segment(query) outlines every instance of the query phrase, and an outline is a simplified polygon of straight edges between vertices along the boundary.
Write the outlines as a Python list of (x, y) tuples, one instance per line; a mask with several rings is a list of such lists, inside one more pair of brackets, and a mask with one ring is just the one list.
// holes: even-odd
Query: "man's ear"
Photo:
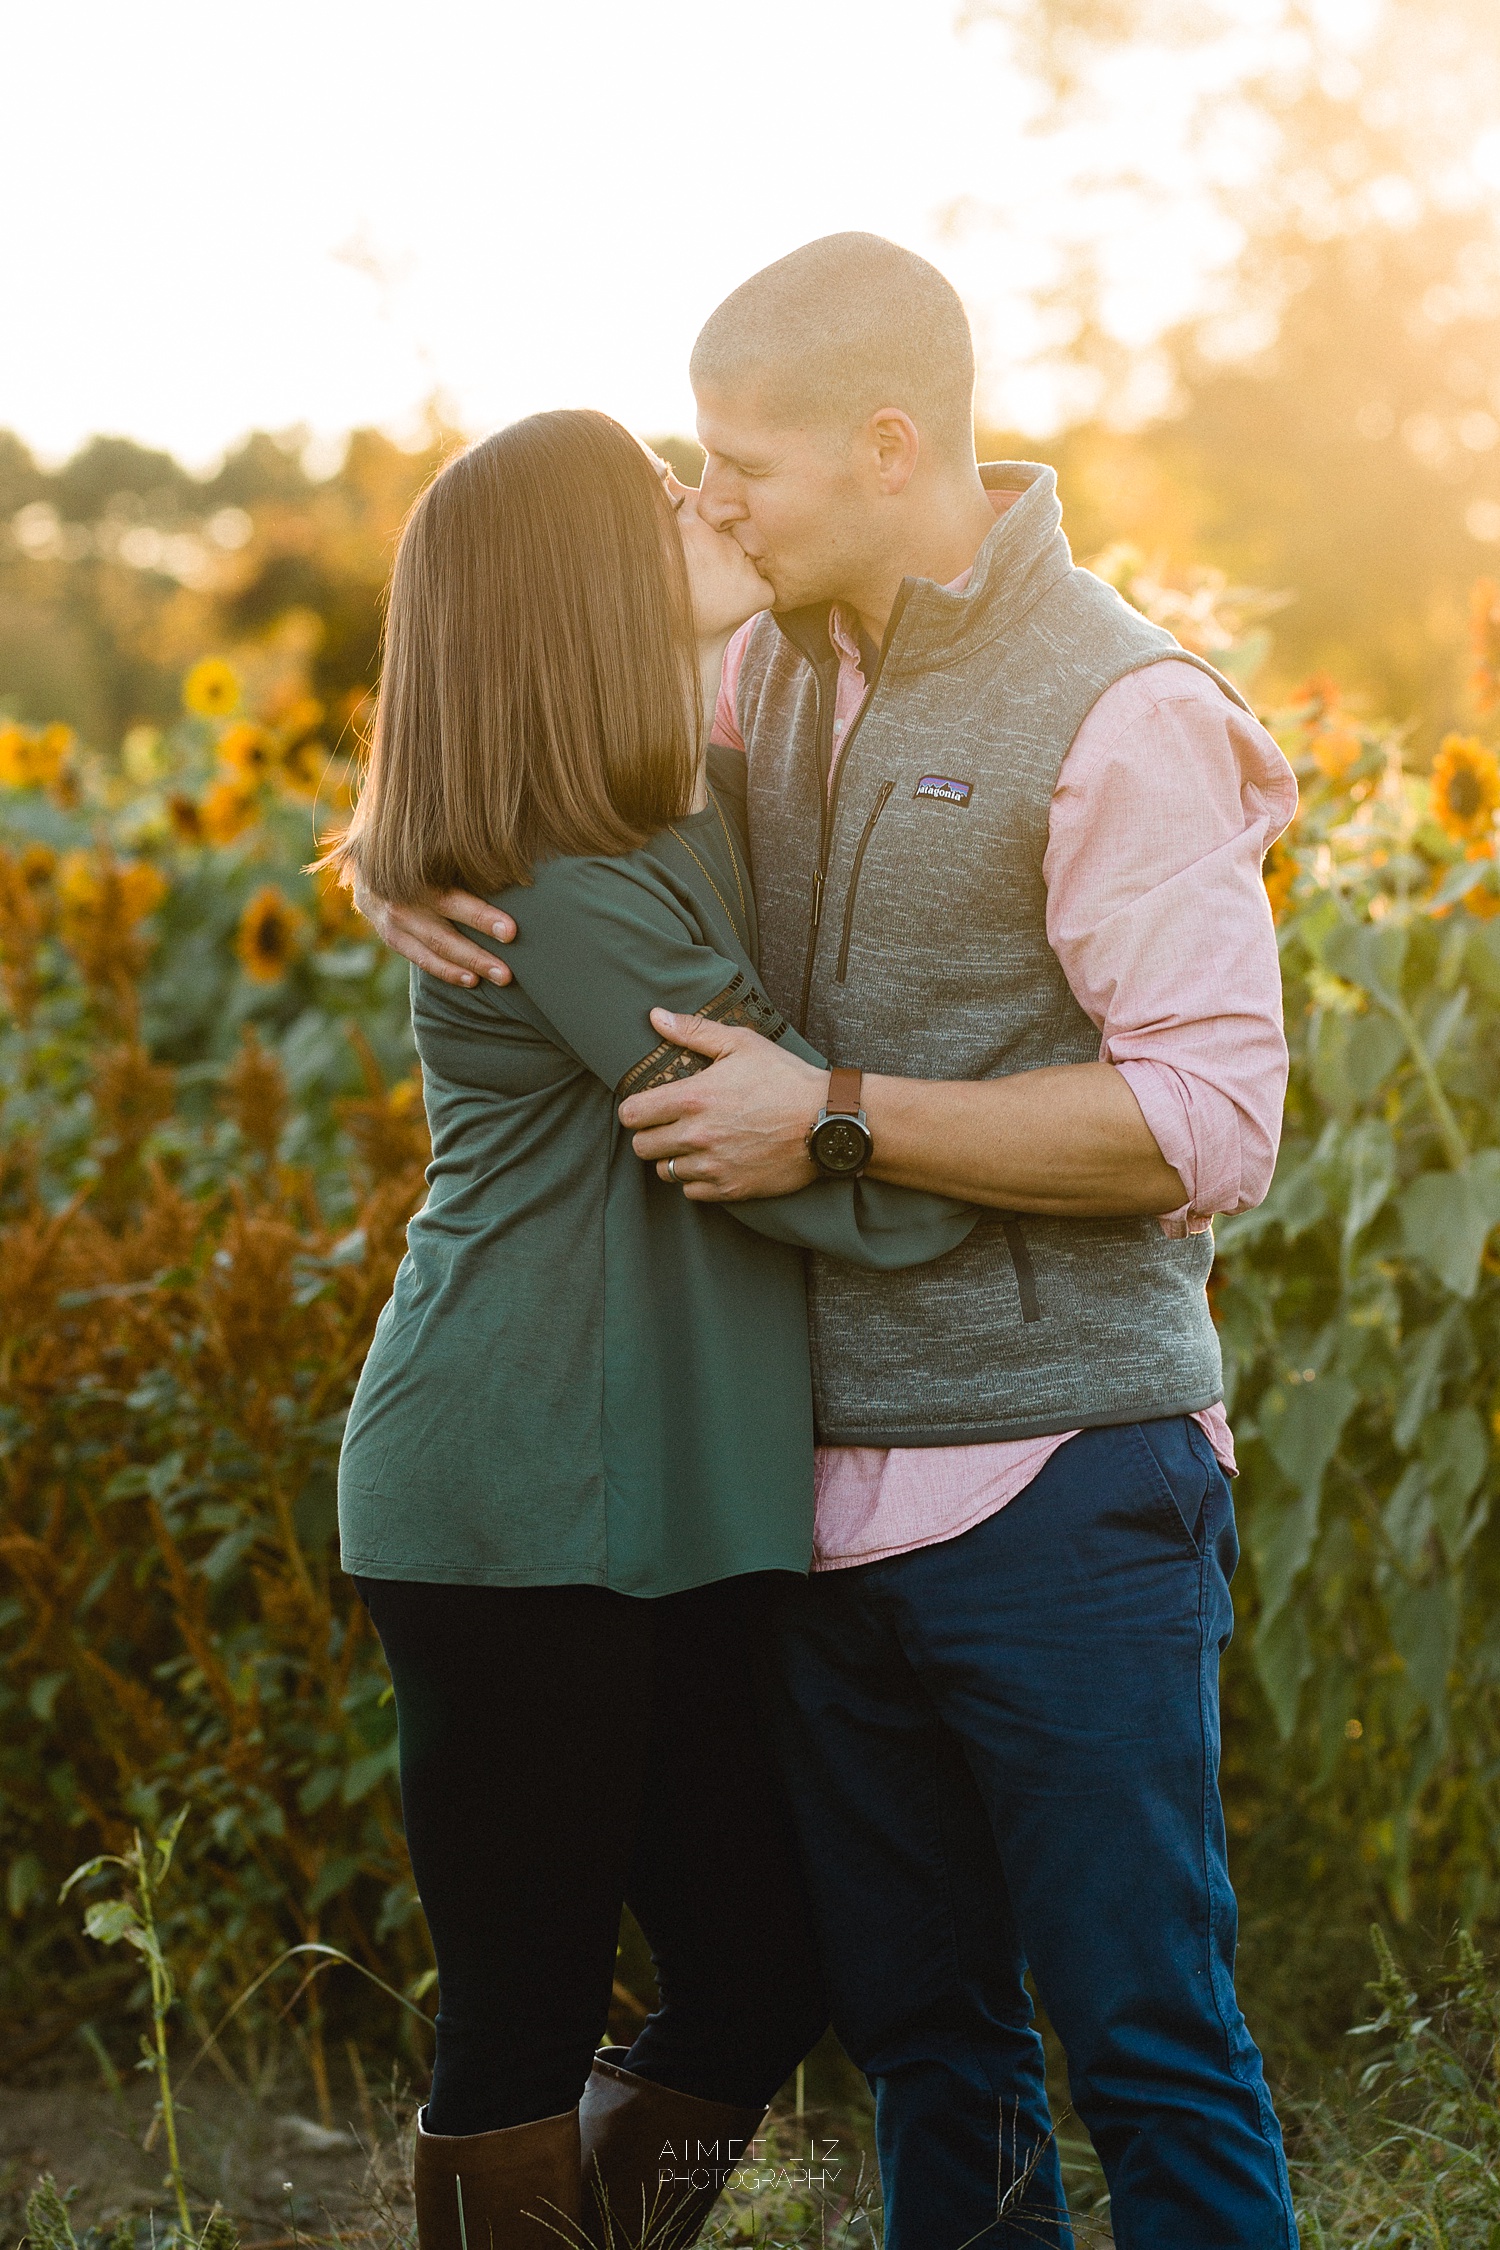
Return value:
[(896, 497), (906, 488), (917, 466), (921, 445), (920, 435), (910, 415), (900, 408), (886, 407), (877, 410), (867, 421), (866, 428), (869, 443), (876, 462), (880, 487), (887, 496)]

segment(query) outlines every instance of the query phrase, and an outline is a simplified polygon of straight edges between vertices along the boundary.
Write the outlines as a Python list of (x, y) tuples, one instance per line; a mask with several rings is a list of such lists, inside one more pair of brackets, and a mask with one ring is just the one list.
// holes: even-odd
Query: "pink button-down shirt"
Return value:
[[(1100, 1054), (1125, 1077), (1164, 1156), (1184, 1183), (1187, 1202), (1161, 1222), (1169, 1233), (1206, 1229), (1213, 1213), (1242, 1211), (1263, 1199), (1274, 1168), (1288, 1070), (1277, 947), (1261, 873), (1264, 855), (1295, 814), (1297, 784), (1272, 737), (1192, 665), (1165, 662), (1125, 676), (1100, 697), (1065, 756), (1052, 801), (1044, 873), (1048, 892), (1047, 935), (1075, 997), (1100, 1030)], [(1074, 1430), (1039, 1438), (950, 1448), (820, 1448), (816, 1465), (815, 1569), (850, 1567), (953, 1538), (986, 1519), (1027, 1487)], [(866, 691), (857, 637), (836, 610), (830, 624), (839, 659), (834, 731), (835, 759)], [(736, 714), (737, 683), (751, 625), (728, 646), (713, 732), (721, 743), (744, 748)], [(1235, 1470), (1233, 1442), (1222, 1405), (1196, 1415), (1226, 1471)]]

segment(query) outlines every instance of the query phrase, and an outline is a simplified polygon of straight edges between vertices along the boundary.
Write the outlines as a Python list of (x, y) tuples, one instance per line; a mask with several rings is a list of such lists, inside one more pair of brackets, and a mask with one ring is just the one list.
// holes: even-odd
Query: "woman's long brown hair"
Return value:
[(628, 852), (688, 809), (693, 791), (700, 720), (691, 603), (680, 539), (660, 480), (639, 444), (611, 418), (594, 411), (551, 411), (516, 422), (451, 459), (415, 502), (401, 534), (390, 587), (376, 716), (363, 789), (349, 828), (322, 863), (359, 871), (374, 895), (401, 904), (452, 886), (489, 894), (526, 879), (540, 857)]

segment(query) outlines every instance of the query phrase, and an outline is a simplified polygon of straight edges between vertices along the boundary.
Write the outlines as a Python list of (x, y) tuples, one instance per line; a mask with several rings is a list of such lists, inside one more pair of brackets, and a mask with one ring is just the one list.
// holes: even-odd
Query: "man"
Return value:
[[(1296, 801), (1290, 770), (1233, 689), (1070, 561), (1049, 470), (974, 461), (972, 343), (957, 295), (927, 263), (873, 236), (814, 242), (746, 282), (709, 319), (693, 352), (706, 515), (741, 541), (776, 595), (727, 655), (715, 732), (745, 750), (766, 991), (839, 1068), (832, 1080), (752, 1034), (657, 1014), (657, 1027), (710, 1066), (621, 1107), (639, 1154), (696, 1200), (784, 1193), (833, 1166), (968, 1198), (991, 1211), (960, 1250), (913, 1273), (869, 1276), (814, 1259), (809, 1278), (820, 1451), (816, 1570), (785, 1602), (776, 1654), (785, 1750), (842, 2039), (874, 2084), (889, 2250), (1070, 2241), (1026, 1969), (1066, 2048), (1073, 2100), (1104, 2163), (1120, 2250), (1263, 2250), (1296, 2242), (1283, 2154), (1259, 2059), (1233, 1995), (1234, 1909), (1217, 1788), (1217, 1678), (1236, 1551), (1217, 1345), (1206, 1302), (1213, 1214), (1258, 1202), (1272, 1170), (1286, 1070), (1275, 944), (1259, 864)], [(504, 972), (436, 915), (399, 915), (362, 901), (391, 943), (450, 980)], [(493, 909), (458, 894), (434, 906), (502, 937)]]

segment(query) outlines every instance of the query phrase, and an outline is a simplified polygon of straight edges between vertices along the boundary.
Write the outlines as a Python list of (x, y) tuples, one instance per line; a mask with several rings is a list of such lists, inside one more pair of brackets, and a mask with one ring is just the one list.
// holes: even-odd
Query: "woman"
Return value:
[[(750, 1025), (820, 1063), (756, 988), (754, 900), (733, 808), (704, 775), (701, 674), (767, 592), (751, 565), (619, 426), (594, 413), (550, 413), (514, 425), (451, 461), (414, 506), (394, 564), (380, 701), (367, 785), (338, 859), (395, 902), (461, 882), (504, 903), (526, 885), (512, 986), (455, 989), (414, 973), (412, 1007), (433, 1141), (430, 1187), (354, 1399), (339, 1472), (342, 1549), (381, 1635), (396, 1689), (406, 1834), (440, 1972), (436, 2064), (415, 2150), (421, 2250), (502, 2250), (571, 2235), (690, 2242), (771, 2096), (823, 2027), (818, 1975), (779, 1804), (757, 1734), (752, 1672), (757, 1607), (773, 1572), (806, 1570), (811, 1540), (812, 1424), (800, 1243), (891, 1266), (938, 1255), (973, 1224), (964, 1207), (857, 1181), (824, 1181), (793, 1198), (729, 1209), (690, 1203), (636, 1160), (613, 1115), (619, 1097), (700, 1063), (652, 1031), (654, 1004)], [(662, 2001), (626, 2055), (594, 2059), (609, 1998), (622, 1899), (651, 1941)]]

